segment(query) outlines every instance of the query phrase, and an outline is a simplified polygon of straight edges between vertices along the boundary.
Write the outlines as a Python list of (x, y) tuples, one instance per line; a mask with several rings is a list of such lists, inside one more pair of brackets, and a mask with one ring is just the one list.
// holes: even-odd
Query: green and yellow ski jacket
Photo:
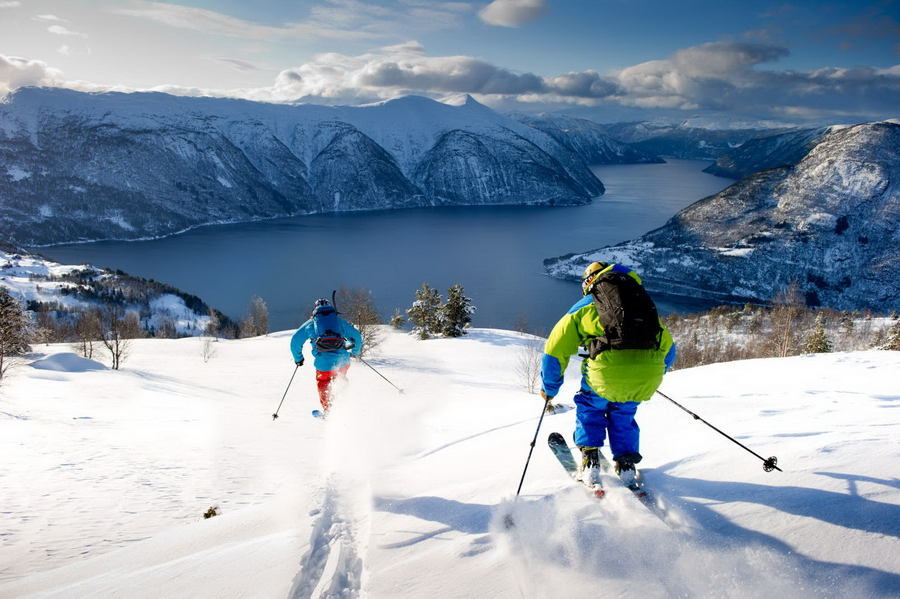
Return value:
[[(644, 401), (650, 399), (660, 385), (664, 374), (675, 361), (675, 345), (669, 332), (660, 320), (663, 330), (659, 349), (639, 350), (625, 349), (605, 350), (594, 359), (585, 357), (582, 367), (583, 384), (587, 384), (599, 396), (613, 402)], [(556, 396), (562, 384), (569, 359), (579, 351), (579, 347), (588, 343), (590, 339), (603, 336), (604, 332), (591, 296), (587, 294), (571, 308), (555, 325), (546, 342), (542, 362), (542, 383), (544, 393), (549, 397)], [(614, 263), (602, 272), (612, 270), (628, 274), (641, 283), (640, 277), (633, 270)]]

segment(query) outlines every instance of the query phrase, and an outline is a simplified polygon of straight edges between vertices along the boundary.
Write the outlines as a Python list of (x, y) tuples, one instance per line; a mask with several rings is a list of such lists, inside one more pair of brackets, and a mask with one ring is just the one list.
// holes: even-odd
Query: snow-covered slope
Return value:
[(368, 106), (277, 105), (227, 99), (177, 97), (158, 93), (83, 93), (60, 89), (21, 88), (0, 102), (0, 227), (22, 245), (36, 245), (105, 238), (131, 239), (169, 234), (206, 223), (243, 221), (315, 212), (382, 209), (409, 206), (467, 204), (582, 204), (603, 193), (603, 187), (580, 156), (544, 133), (499, 114), (469, 98), (454, 107), (420, 97), (405, 97)]
[(110, 304), (117, 304), (126, 310), (138, 313), (145, 331), (155, 331), (170, 326), (172, 335), (202, 335), (210, 323), (210, 312), (216, 315), (217, 320), (227, 325), (229, 319), (197, 297), (165, 284), (131, 276), (124, 272), (97, 268), (90, 265), (66, 265), (57, 263), (37, 255), (0, 250), (0, 284), (28, 310), (36, 312), (45, 311), (53, 313), (57, 324), (67, 322), (73, 324), (78, 314)]
[(529, 126), (546, 133), (581, 156), (590, 164), (632, 164), (659, 163), (665, 161), (654, 154), (644, 152), (616, 140), (609, 136), (604, 126), (590, 120), (558, 116), (538, 116), (515, 113), (512, 117)]
[(744, 179), (713, 196), (696, 202), (672, 218), (666, 225), (632, 241), (579, 255), (545, 261), (548, 271), (555, 276), (575, 278), (594, 260), (611, 260), (627, 264), (645, 276), (645, 284), (653, 291), (725, 301), (734, 300), (766, 301), (796, 280), (810, 305), (852, 310), (869, 308), (881, 313), (900, 309), (900, 155), (900, 123), (882, 122), (843, 128), (826, 135), (797, 166), (771, 169)]
[(803, 129), (772, 135), (765, 135), (747, 141), (736, 148), (718, 156), (714, 164), (706, 168), (704, 172), (728, 178), (739, 179), (767, 169), (783, 166), (793, 166), (803, 159), (825, 134), (835, 130), (835, 126), (811, 129)]
[[(329, 422), (309, 417), (316, 400), (312, 368), (300, 368), (274, 421), (272, 416), (295, 369), (288, 350), (290, 330), (261, 338), (217, 342), (216, 356), (204, 363), (198, 340), (139, 340), (119, 372), (73, 355), (66, 346), (42, 346), (0, 386), (0, 532), (0, 596), (21, 598), (144, 597), (312, 597), (431, 598), (599, 596), (610, 597), (895, 597), (900, 591), (900, 496), (896, 431), (900, 421), (900, 353), (875, 351), (729, 363), (668, 373), (662, 390), (766, 458), (776, 454), (783, 472), (764, 473), (760, 461), (658, 396), (639, 409), (645, 482), (667, 505), (673, 526), (666, 525), (615, 486), (600, 504), (571, 483), (545, 447), (546, 434), (555, 430), (571, 437), (573, 409), (545, 417), (519, 499), (512, 501), (542, 409), (541, 399), (520, 389), (515, 365), (530, 340), (510, 331), (476, 330), (464, 338), (423, 341), (386, 329), (386, 341), (368, 362), (405, 391), (401, 395), (364, 364), (355, 363)], [(560, 396), (565, 404), (578, 386), (576, 359)], [(517, 525), (508, 531), (501, 523), (512, 512)], [(202, 518), (212, 506), (222, 515)]]

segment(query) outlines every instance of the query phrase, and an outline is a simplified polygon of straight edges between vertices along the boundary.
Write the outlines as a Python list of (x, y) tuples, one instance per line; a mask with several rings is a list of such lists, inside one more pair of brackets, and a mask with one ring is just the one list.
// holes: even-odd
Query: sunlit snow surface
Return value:
[[(639, 409), (645, 483), (667, 507), (668, 522), (660, 521), (625, 491), (609, 484), (607, 498), (598, 503), (570, 481), (546, 447), (546, 435), (557, 430), (570, 439), (575, 416), (571, 409), (544, 418), (520, 496), (513, 500), (543, 404), (539, 397), (523, 391), (516, 369), (528, 340), (515, 332), (478, 329), (463, 338), (421, 341), (386, 328), (386, 342), (366, 361), (402, 390), (402, 395), (366, 365), (357, 361), (328, 421), (310, 417), (316, 402), (312, 367), (300, 367), (275, 421), (272, 417), (294, 371), (287, 330), (260, 338), (217, 342), (214, 356), (204, 363), (200, 339), (137, 340), (120, 371), (109, 370), (105, 357), (80, 358), (66, 345), (41, 346), (0, 385), (0, 597), (497, 597), (631, 597), (894, 597), (900, 594), (900, 446), (896, 432), (900, 423), (900, 352), (876, 351), (737, 362), (668, 373), (662, 391), (764, 457), (777, 456), (783, 472), (764, 473), (760, 460), (658, 396)], [(577, 360), (571, 365), (560, 398), (568, 406), (577, 384)], [(212, 506), (221, 514), (203, 519)], [(503, 527), (508, 514), (516, 525)]]

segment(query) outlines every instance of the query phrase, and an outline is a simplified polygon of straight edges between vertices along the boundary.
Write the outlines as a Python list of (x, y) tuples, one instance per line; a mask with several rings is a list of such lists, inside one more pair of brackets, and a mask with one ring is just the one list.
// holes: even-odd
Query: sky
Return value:
[(817, 0), (747, 2), (743, 0), (398, 0), (178, 0), (0, 0), (0, 95), (26, 85), (60, 86), (88, 91), (162, 91), (175, 94), (238, 97), (261, 101), (361, 104), (413, 93), (437, 99), (466, 93), (497, 109), (615, 117), (639, 114), (710, 115), (790, 121), (858, 122), (900, 117), (900, 0), (841, 2)]

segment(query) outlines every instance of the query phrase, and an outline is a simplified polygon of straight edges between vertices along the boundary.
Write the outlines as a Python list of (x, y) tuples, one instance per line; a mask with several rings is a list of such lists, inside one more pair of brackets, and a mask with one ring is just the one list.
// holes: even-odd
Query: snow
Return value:
[[(313, 368), (294, 368), (288, 347), (292, 330), (249, 339), (216, 341), (216, 356), (205, 362), (197, 338), (136, 340), (120, 371), (108, 369), (104, 357), (80, 358), (66, 345), (41, 346), (0, 385), (0, 598), (125, 597), (369, 597), (373, 598), (540, 597), (894, 597), (900, 594), (900, 444), (896, 433), (900, 418), (900, 352), (853, 352), (718, 364), (668, 373), (660, 390), (764, 458), (775, 455), (783, 472), (763, 472), (762, 461), (658, 395), (640, 409), (644, 480), (668, 508), (668, 524), (651, 514), (625, 490), (611, 485), (601, 503), (570, 482), (545, 446), (548, 433), (558, 431), (571, 438), (574, 409), (544, 417), (519, 498), (514, 498), (544, 402), (522, 389), (515, 367), (529, 339), (513, 332), (477, 328), (464, 338), (420, 340), (385, 327), (385, 341), (365, 363), (356, 362), (327, 422), (309, 416), (317, 405)], [(574, 359), (559, 398), (568, 407), (579, 382)], [(502, 525), (507, 513), (516, 521), (510, 530)], [(202, 517), (213, 506), (221, 515)], [(401, 395), (379, 373), (404, 390)]]
[(12, 166), (7, 169), (7, 176), (12, 179), (13, 182), (17, 182), (27, 178), (31, 178), (31, 173), (17, 166)]
[(11, 295), (23, 301), (56, 302), (73, 309), (82, 308), (87, 304), (68, 295), (60, 294), (61, 289), (73, 285), (60, 281), (47, 281), (45, 277), (60, 277), (73, 272), (85, 269), (97, 270), (87, 265), (64, 265), (44, 259), (38, 256), (17, 254), (0, 251), (0, 283), (7, 288)]

